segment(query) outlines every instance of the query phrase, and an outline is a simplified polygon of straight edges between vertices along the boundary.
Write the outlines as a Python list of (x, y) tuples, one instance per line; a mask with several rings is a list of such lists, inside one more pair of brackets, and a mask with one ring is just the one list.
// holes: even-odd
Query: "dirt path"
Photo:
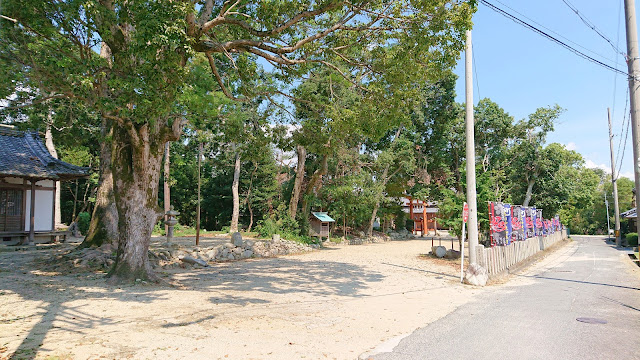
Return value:
[(429, 251), (431, 241), (412, 240), (355, 246), (338, 246), (301, 255), (223, 263), (218, 263), (209, 268), (190, 270), (179, 269), (161, 272), (163, 276), (178, 281), (185, 289), (140, 285), (117, 288), (108, 286), (100, 274), (83, 273), (62, 275), (40, 271), (33, 267), (32, 259), (50, 256), (58, 250), (0, 253), (0, 358), (23, 359), (124, 359), (353, 359), (389, 339), (412, 331), (444, 316), (483, 290), (459, 285), (456, 263), (423, 259), (418, 256)]

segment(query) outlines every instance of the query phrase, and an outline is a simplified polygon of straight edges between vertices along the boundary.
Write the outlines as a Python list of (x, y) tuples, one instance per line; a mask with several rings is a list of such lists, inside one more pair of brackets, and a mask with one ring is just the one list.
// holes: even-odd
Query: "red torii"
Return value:
[[(423, 236), (427, 234), (429, 230), (428, 225), (428, 215), (426, 210), (427, 206), (427, 202), (420, 200), (416, 200), (415, 206), (419, 206), (422, 205), (422, 214), (414, 214), (414, 201), (411, 196), (406, 196), (409, 201), (409, 211), (410, 219), (414, 221), (414, 224), (412, 233), (416, 235), (418, 231), (421, 231)], [(434, 221), (434, 228), (436, 226)]]

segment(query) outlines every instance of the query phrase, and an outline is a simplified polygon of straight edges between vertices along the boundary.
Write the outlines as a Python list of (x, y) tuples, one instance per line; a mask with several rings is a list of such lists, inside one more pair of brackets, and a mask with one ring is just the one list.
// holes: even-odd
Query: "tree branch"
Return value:
[(58, 94), (54, 95), (48, 96), (35, 100), (34, 99), (31, 103), (2, 107), (3, 111), (5, 109), (17, 109), (32, 106), (40, 103), (45, 102), (51, 99), (70, 98), (70, 95), (66, 94)]
[(249, 100), (245, 98), (238, 98), (234, 96), (229, 91), (226, 86), (225, 86), (216, 66), (213, 58), (210, 53), (206, 53), (207, 58), (211, 69), (220, 87), (223, 92), (228, 98), (234, 100), (234, 101), (245, 102)]
[(261, 31), (254, 28), (247, 23), (243, 21), (235, 19), (228, 19), (224, 17), (228, 9), (223, 8), (220, 15), (210, 21), (205, 23), (202, 28), (205, 32), (216, 26), (224, 23), (229, 24), (237, 25), (248, 31), (251, 34), (255, 36), (262, 37), (274, 36), (289, 28), (304, 19), (322, 14), (339, 7), (347, 2), (341, 2), (330, 3), (327, 5), (318, 9), (309, 11), (304, 11), (299, 13), (287, 21), (277, 26), (273, 29), (268, 31)]

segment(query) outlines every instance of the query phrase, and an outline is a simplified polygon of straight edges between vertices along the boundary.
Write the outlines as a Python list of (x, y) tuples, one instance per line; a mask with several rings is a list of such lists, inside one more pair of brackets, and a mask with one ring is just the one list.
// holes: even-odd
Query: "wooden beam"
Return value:
[(409, 208), (410, 218), (413, 224), (412, 234), (415, 234), (415, 224), (413, 210), (413, 202), (411, 197), (408, 197), (409, 203)]
[(422, 235), (424, 238), (428, 232), (427, 214), (426, 209), (426, 205), (424, 201), (422, 202), (423, 206), (423, 228)]
[(30, 179), (31, 183), (31, 195), (30, 204), (31, 204), (30, 211), (30, 219), (29, 240), (29, 245), (35, 245), (35, 188), (36, 190), (35, 183), (36, 182), (34, 179)]

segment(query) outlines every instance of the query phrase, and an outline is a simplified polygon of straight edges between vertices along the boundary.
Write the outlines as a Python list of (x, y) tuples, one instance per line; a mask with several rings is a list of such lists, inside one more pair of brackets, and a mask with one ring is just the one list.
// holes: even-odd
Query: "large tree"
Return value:
[[(321, 65), (332, 69), (366, 91), (371, 101), (388, 101), (390, 106), (407, 100), (394, 95), (405, 89), (412, 89), (417, 80), (432, 78), (455, 63), (461, 49), (464, 31), (470, 27), (470, 18), (476, 3), (459, 0), (376, 0), (307, 2), (303, 1), (230, 1), (196, 0), (192, 1), (48, 0), (20, 1), (3, 1), (3, 14), (16, 22), (4, 20), (0, 32), (0, 70), (4, 75), (19, 70), (21, 84), (3, 81), (2, 95), (11, 94), (17, 87), (26, 85), (38, 97), (68, 97), (84, 102), (103, 118), (104, 141), (110, 144), (114, 194), (118, 217), (118, 252), (116, 263), (110, 273), (112, 280), (155, 279), (146, 255), (151, 232), (161, 213), (158, 204), (158, 182), (161, 171), (164, 143), (179, 138), (184, 123), (181, 112), (177, 110), (176, 100), (185, 85), (186, 65), (196, 52), (205, 53), (213, 76), (225, 96), (243, 101), (252, 99), (259, 93), (288, 95), (282, 88), (306, 73), (309, 65)], [(268, 62), (276, 78), (256, 85), (253, 80), (261, 77), (258, 59)], [(101, 43), (108, 49), (107, 56), (100, 57)]]

